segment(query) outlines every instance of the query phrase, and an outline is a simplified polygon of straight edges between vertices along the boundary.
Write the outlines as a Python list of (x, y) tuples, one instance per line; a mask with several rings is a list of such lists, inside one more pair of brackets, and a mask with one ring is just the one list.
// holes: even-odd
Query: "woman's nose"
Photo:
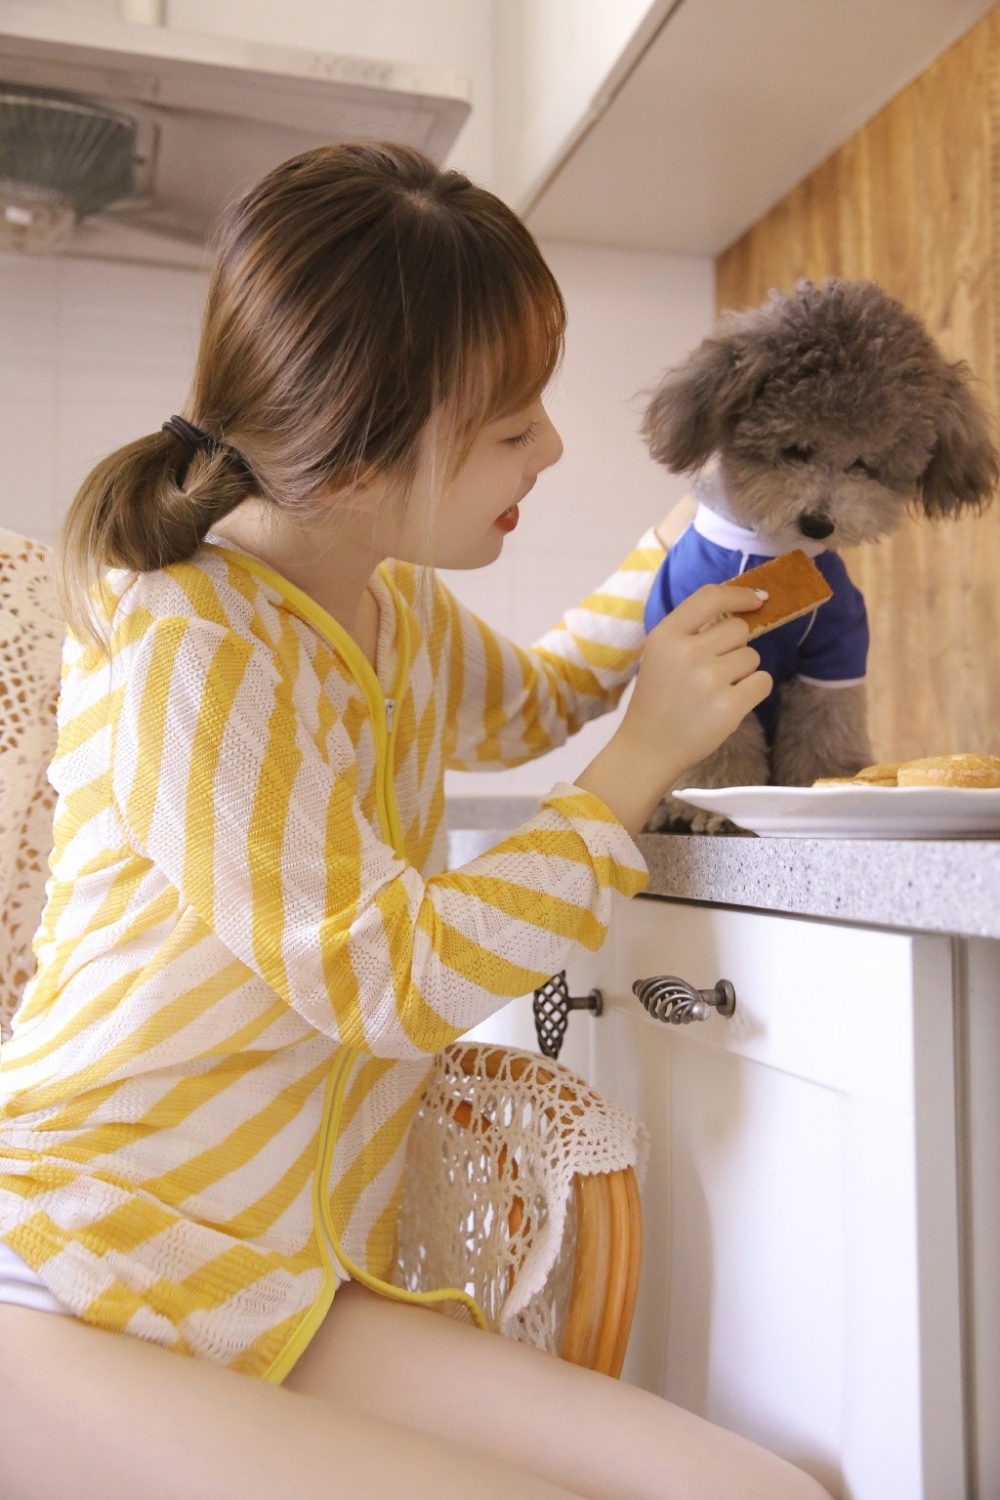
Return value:
[(547, 413), (543, 411), (542, 420), (542, 429), (531, 450), (535, 462), (533, 466), (536, 473), (558, 462), (563, 452), (563, 444), (560, 436)]

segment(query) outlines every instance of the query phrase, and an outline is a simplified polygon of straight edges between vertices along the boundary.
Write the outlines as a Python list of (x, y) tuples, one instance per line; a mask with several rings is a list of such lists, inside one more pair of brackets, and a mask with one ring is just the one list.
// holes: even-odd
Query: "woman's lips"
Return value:
[(497, 519), (494, 524), (505, 532), (510, 532), (517, 526), (519, 518), (519, 511), (518, 504), (515, 503), (504, 511)]

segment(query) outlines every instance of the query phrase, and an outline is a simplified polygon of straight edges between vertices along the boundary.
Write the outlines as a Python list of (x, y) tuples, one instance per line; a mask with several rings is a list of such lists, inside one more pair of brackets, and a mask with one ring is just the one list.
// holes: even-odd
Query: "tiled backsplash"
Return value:
[(121, 444), (150, 431), (183, 405), (192, 371), (206, 278), (193, 272), (111, 262), (5, 255), (0, 261), (0, 524), (47, 541), (54, 539), (62, 515), (80, 482), (97, 459)]
[[(555, 244), (544, 246), (570, 308), (566, 358), (550, 395), (549, 408), (565, 442), (565, 456), (524, 502), (520, 526), (497, 563), (483, 572), (446, 574), (448, 585), (495, 627), (527, 644), (608, 574), (645, 528), (659, 520), (684, 488), (651, 463), (637, 435), (643, 389), (702, 338), (713, 318), (712, 264), (708, 258), (632, 252)], [(206, 277), (189, 271), (62, 258), (0, 257), (0, 525), (49, 541), (55, 538), (63, 511), (91, 465), (114, 447), (152, 430), (184, 404), (193, 364)], [(572, 779), (604, 740), (609, 728), (604, 720), (543, 761), (496, 775), (453, 776), (453, 792), (537, 794), (559, 779)]]

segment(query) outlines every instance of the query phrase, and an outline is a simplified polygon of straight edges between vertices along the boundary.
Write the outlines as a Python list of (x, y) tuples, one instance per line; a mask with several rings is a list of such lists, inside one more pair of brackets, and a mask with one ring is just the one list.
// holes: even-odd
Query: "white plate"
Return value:
[(707, 789), (688, 788), (673, 794), (699, 809), (722, 814), (740, 827), (763, 836), (860, 839), (982, 837), (1000, 835), (1000, 789), (921, 787), (883, 787), (859, 785), (816, 788), (753, 786)]

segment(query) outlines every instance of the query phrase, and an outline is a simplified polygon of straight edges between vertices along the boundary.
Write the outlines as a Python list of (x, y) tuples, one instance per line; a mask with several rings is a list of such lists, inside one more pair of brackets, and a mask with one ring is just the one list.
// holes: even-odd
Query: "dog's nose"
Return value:
[(799, 518), (798, 523), (800, 531), (808, 538), (815, 540), (822, 540), (830, 536), (835, 529), (834, 524), (828, 516), (821, 513), (804, 513)]

